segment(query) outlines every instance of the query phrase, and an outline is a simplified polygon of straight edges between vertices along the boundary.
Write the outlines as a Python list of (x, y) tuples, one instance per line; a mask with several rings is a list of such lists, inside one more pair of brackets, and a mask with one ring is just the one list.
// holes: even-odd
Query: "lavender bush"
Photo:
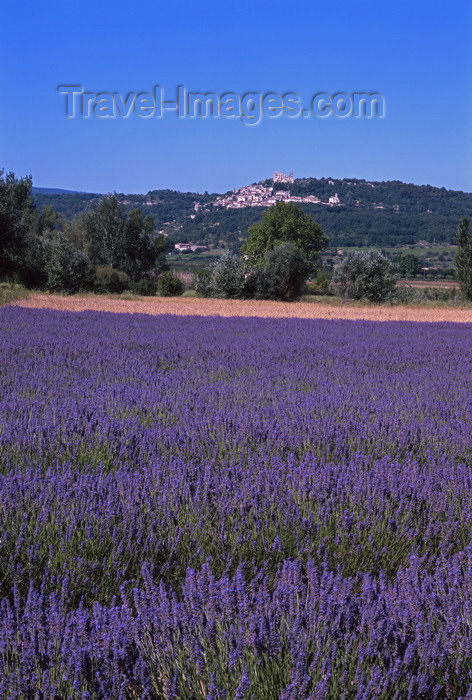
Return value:
[(455, 699), (472, 697), (472, 329), (471, 325), (209, 318), (57, 312), (6, 307), (0, 311), (0, 697), (36, 699), (285, 700)]

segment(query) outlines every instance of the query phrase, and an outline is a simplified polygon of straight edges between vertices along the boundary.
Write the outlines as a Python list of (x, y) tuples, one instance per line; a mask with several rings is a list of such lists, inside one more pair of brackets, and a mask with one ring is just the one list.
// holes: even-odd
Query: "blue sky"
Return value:
[[(162, 188), (201, 192), (221, 192), (271, 176), (273, 170), (293, 171), (296, 177), (354, 177), (372, 180), (395, 180), (472, 191), (472, 8), (470, 0), (443, 1), (401, 0), (256, 2), (123, 2), (119, 0), (72, 3), (53, 1), (5, 3), (0, 11), (0, 166), (19, 175), (32, 174), (35, 185), (88, 191), (137, 193)], [(223, 93), (297, 93), (307, 107), (314, 93), (380, 92), (386, 100), (385, 118), (263, 118), (260, 124), (248, 126), (238, 119), (182, 119), (169, 112), (161, 119), (132, 116), (126, 119), (68, 118), (65, 113), (65, 97), (57, 92), (57, 86), (76, 84), (93, 93), (151, 92), (155, 84), (163, 87), (166, 99), (174, 100), (178, 84), (192, 91)]]

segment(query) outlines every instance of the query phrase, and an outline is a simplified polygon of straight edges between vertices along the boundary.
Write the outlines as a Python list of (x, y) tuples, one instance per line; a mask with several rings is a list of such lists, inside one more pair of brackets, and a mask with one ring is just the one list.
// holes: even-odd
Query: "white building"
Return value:
[(273, 173), (273, 182), (276, 183), (276, 182), (283, 183), (293, 183), (294, 181), (294, 176), (293, 172), (288, 174), (288, 175), (284, 173), (275, 171)]

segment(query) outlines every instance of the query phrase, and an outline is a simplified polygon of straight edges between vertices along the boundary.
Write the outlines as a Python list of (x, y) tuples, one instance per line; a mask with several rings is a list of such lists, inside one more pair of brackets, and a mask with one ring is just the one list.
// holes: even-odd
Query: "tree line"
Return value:
[[(0, 172), (0, 279), (20, 281), (29, 287), (71, 292), (86, 290), (118, 292), (130, 288), (138, 293), (155, 293), (159, 283), (162, 294), (181, 294), (183, 289), (182, 283), (169, 270), (166, 262), (167, 242), (164, 236), (155, 233), (153, 217), (137, 209), (126, 210), (115, 192), (93, 202), (86, 212), (68, 222), (48, 204), (40, 212), (32, 199), (32, 177), (17, 178), (11, 173)], [(249, 227), (247, 239), (239, 253), (226, 254), (212, 266), (196, 273), (194, 288), (202, 296), (291, 300), (303, 294), (306, 279), (317, 277), (321, 268), (321, 252), (329, 243), (321, 225), (294, 203), (278, 202), (263, 213), (261, 218)], [(419, 272), (420, 262), (413, 254), (403, 253), (393, 260), (378, 252), (350, 253), (335, 270), (334, 279), (341, 294), (347, 297), (383, 301), (394, 294), (396, 281), (401, 273), (413, 276)], [(472, 300), (472, 238), (467, 217), (462, 217), (457, 230), (455, 267), (463, 298)]]
[[(462, 215), (472, 217), (472, 194), (427, 186), (420, 186), (393, 181), (370, 183), (357, 179), (304, 178), (290, 184), (278, 183), (276, 189), (289, 189), (292, 195), (300, 196), (315, 195), (325, 201), (337, 191), (344, 207), (333, 207), (304, 203), (300, 204), (303, 211), (313, 217), (322, 227), (333, 246), (384, 247), (411, 245), (421, 240), (439, 243), (453, 243), (457, 222)], [(238, 252), (247, 237), (249, 227), (260, 218), (260, 208), (222, 209), (211, 206), (217, 195), (186, 193), (169, 190), (153, 190), (144, 195), (117, 195), (127, 211), (138, 208), (145, 214), (152, 214), (156, 229), (165, 229), (171, 243), (184, 242), (220, 247), (221, 240), (231, 252)], [(87, 209), (97, 196), (88, 194), (62, 194), (34, 193), (35, 200), (39, 207), (51, 205), (68, 220)], [(194, 201), (207, 207), (195, 212)], [(382, 204), (384, 209), (373, 208)], [(271, 179), (264, 184), (273, 185)]]
[(126, 211), (116, 194), (110, 194), (94, 201), (87, 211), (68, 222), (48, 204), (40, 212), (32, 197), (32, 177), (16, 178), (14, 174), (0, 172), (0, 278), (20, 282), (31, 288), (44, 288), (54, 291), (76, 292), (80, 290), (115, 291), (130, 287), (142, 292), (154, 286), (159, 275), (167, 266), (165, 257), (167, 246), (165, 236), (155, 234), (153, 217), (142, 213), (139, 209)]

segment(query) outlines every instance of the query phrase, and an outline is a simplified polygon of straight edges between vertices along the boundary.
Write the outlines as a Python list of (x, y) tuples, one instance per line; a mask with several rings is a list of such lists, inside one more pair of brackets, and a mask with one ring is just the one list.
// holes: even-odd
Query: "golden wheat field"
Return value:
[(67, 311), (80, 311), (89, 310), (119, 313), (142, 313), (151, 315), (172, 314), (176, 315), (223, 316), (244, 316), (278, 318), (334, 319), (388, 321), (472, 322), (472, 308), (393, 306), (363, 306), (348, 304), (333, 305), (328, 303), (298, 302), (289, 303), (269, 301), (208, 299), (185, 297), (164, 298), (160, 297), (144, 297), (131, 300), (97, 296), (66, 296), (39, 294), (32, 294), (26, 299), (16, 301), (14, 305), (29, 308), (44, 308)]

